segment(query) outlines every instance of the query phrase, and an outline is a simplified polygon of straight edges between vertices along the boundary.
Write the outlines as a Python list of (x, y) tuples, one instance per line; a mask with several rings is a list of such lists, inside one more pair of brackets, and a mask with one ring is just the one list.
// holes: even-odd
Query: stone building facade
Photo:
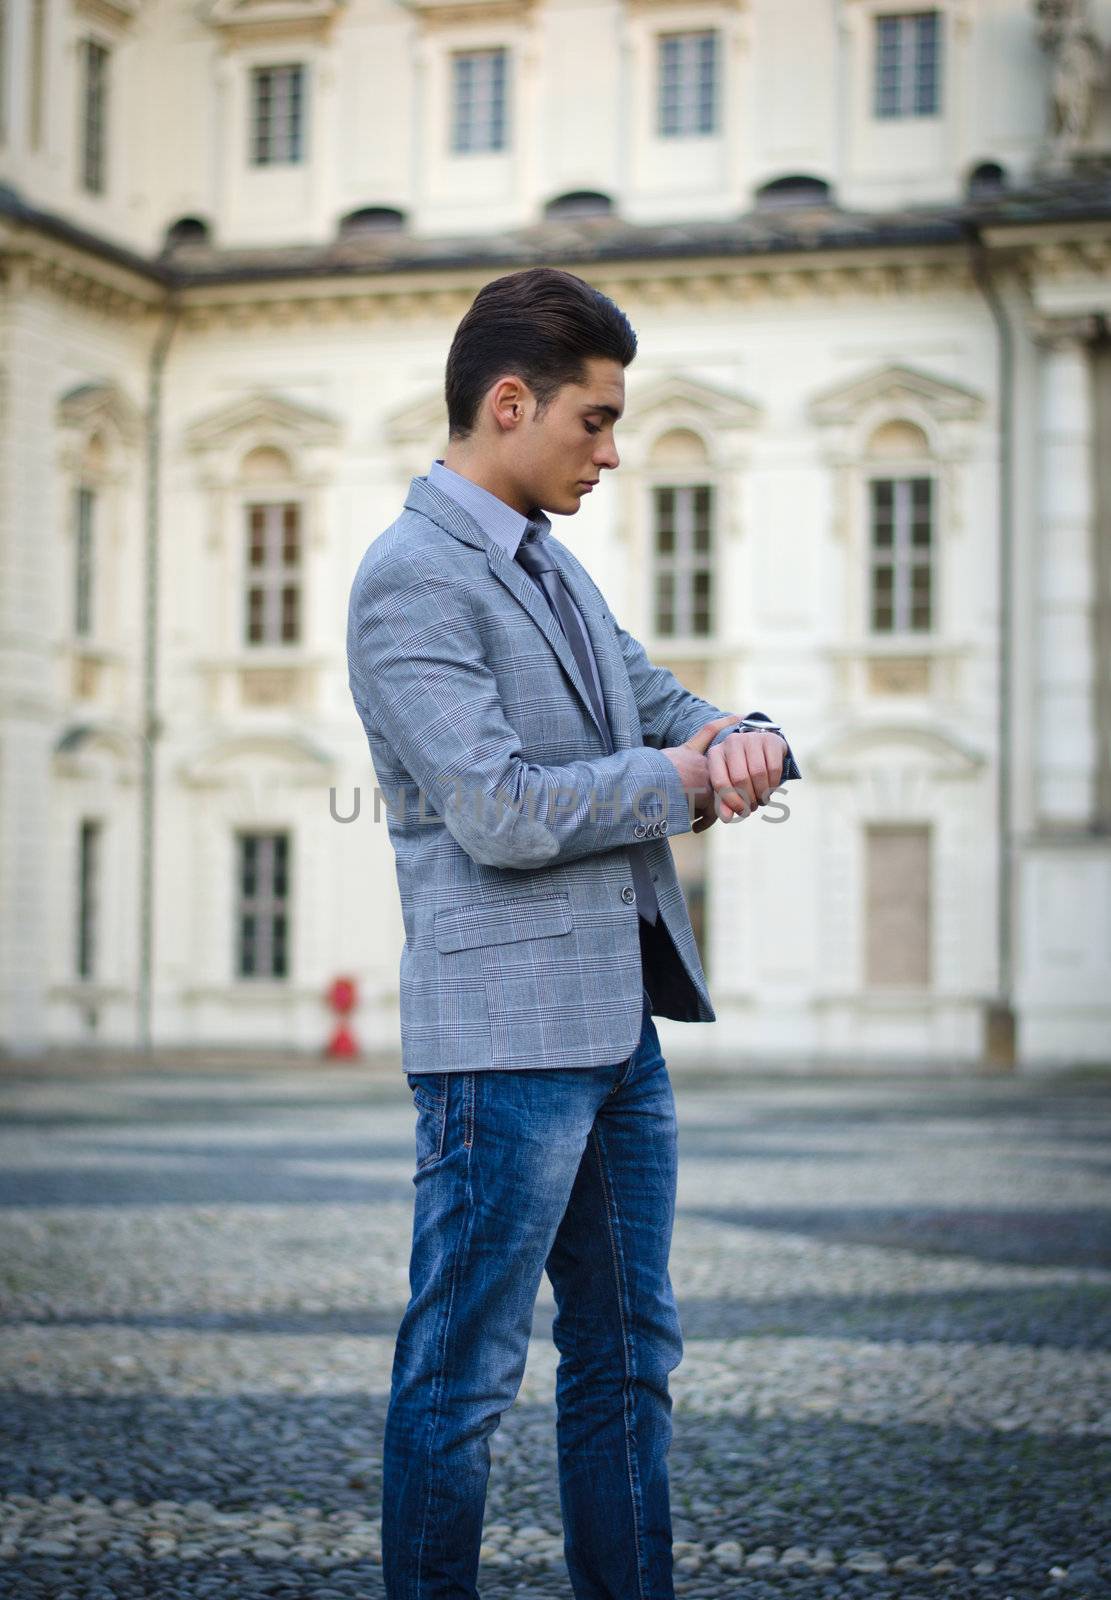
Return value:
[(441, 375), (451, 333), (483, 281), (523, 264), (563, 265), (596, 283), (628, 312), (641, 340), (617, 437), (623, 465), (557, 533), (588, 564), (623, 624), (692, 688), (739, 712), (758, 705), (785, 724), (804, 775), (766, 816), (674, 840), (720, 1021), (711, 1031), (660, 1024), (668, 1054), (712, 1053), (744, 1065), (861, 1058), (1038, 1067), (1111, 1057), (1111, 104), (1106, 87), (1111, 5), (1019, 0), (12, 0), (8, 0), (0, 16), (0, 1042), (10, 1053), (92, 1044), (319, 1048), (329, 1028), (322, 996), (337, 973), (359, 979), (356, 1032), (370, 1046), (395, 1043), (401, 921), (385, 824), (345, 677), (344, 610), (357, 560), (447, 442)]

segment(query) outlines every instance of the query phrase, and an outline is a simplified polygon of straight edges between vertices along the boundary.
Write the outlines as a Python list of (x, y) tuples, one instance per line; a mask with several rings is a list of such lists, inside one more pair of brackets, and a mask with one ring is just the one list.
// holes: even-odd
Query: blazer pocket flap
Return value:
[(437, 950), (446, 952), (571, 932), (572, 921), (569, 897), (563, 893), (533, 898), (481, 903), (442, 910), (436, 914), (434, 921), (434, 939)]

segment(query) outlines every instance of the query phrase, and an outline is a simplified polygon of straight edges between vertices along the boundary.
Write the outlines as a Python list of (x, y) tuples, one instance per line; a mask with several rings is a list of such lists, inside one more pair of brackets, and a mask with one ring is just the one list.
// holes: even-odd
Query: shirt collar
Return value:
[(541, 509), (535, 508), (527, 518), (489, 491), (444, 465), (442, 458), (436, 458), (427, 475), (427, 480), (468, 512), (488, 536), (504, 549), (511, 559), (515, 558), (520, 541), (528, 529), (530, 537), (546, 538), (551, 530), (551, 521)]

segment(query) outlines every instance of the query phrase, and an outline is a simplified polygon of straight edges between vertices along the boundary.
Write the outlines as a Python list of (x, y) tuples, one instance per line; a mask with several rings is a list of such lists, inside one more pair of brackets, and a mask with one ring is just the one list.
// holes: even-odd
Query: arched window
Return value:
[(934, 625), (934, 556), (936, 541), (936, 481), (929, 459), (929, 443), (923, 431), (915, 424), (895, 419), (876, 428), (868, 443), (868, 623), (870, 632), (881, 634), (929, 633)]
[(248, 647), (295, 645), (301, 641), (303, 549), (302, 507), (299, 499), (289, 496), (287, 488), (293, 477), (292, 464), (281, 450), (264, 446), (251, 450), (242, 460), (240, 476), (245, 488), (244, 515), (244, 642)]
[(706, 637), (714, 630), (713, 588), (715, 492), (708, 470), (708, 453), (701, 437), (689, 428), (675, 428), (657, 439), (650, 455), (651, 485), (651, 536), (653, 631), (659, 637)]

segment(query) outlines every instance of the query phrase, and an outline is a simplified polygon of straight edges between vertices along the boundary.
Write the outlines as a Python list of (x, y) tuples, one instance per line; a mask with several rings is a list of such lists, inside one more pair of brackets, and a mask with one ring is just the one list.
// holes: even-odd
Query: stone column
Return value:
[(1094, 821), (1096, 768), (1094, 608), (1095, 602), (1095, 485), (1093, 389), (1089, 341), (1095, 330), (1089, 319), (1047, 320), (1041, 328), (1042, 360), (1038, 440), (1039, 476), (1037, 567), (1037, 645), (1035, 729), (1031, 744), (1039, 824), (1050, 828), (1087, 829)]

